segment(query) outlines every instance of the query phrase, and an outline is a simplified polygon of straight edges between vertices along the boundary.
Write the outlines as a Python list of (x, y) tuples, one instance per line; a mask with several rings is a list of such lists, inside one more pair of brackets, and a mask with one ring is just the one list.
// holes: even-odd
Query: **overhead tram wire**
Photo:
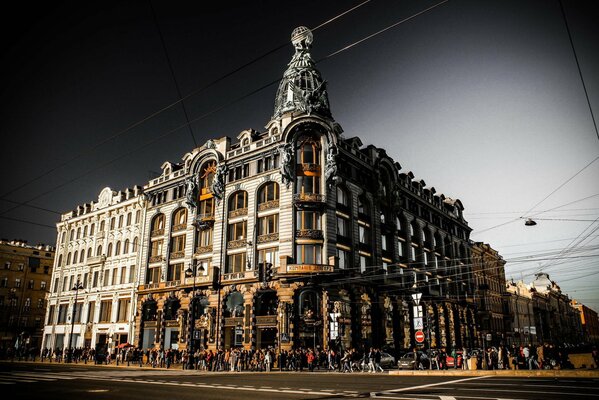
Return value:
[(53, 226), (36, 222), (15, 218), (4, 216), (0, 216), (1, 219), (3, 219), (18, 222), (29, 224), (43, 227), (50, 228), (54, 230), (56, 229), (56, 226)]
[[(83, 151), (67, 160), (45, 171), (41, 174), (19, 185), (0, 195), (0, 200), (13, 193), (43, 178), (61, 168), (88, 154), (119, 137), (124, 135), (141, 125), (186, 100), (205, 91), (242, 70), (250, 66), (283, 48), (289, 46), (287, 41), (247, 62), (197, 89), (182, 97), (178, 100), (157, 110), (138, 121), (117, 132), (113, 135), (93, 145), (88, 149)], [(361, 3), (343, 12), (312, 29), (314, 31), (323, 27), (330, 23), (370, 2), (372, 0), (366, 0)], [(28, 204), (20, 204), (25, 206)]]
[(593, 124), (597, 139), (599, 139), (599, 132), (595, 118), (590, 101), (588, 93), (582, 72), (577, 54), (574, 45), (571, 33), (567, 19), (565, 11), (562, 0), (559, 1), (560, 8), (566, 29), (573, 54), (576, 64), (579, 75), (583, 88), (589, 110)]
[(168, 51), (164, 37), (159, 23), (158, 18), (153, 5), (152, 0), (148, 0), (148, 1), (158, 33), (162, 46), (169, 69), (172, 78), (177, 92), (178, 100), (181, 104), (185, 119), (188, 124), (187, 127), (193, 143), (195, 149), (198, 145), (193, 132), (191, 124), (189, 122), (189, 117), (181, 92), (172, 64)]
[[(84, 177), (97, 170), (109, 165), (146, 147), (154, 143), (171, 135), (189, 124), (208, 117), (245, 99), (279, 82), (283, 78), (278, 78), (270, 82), (239, 97), (229, 102), (215, 108), (197, 117), (192, 119), (187, 123), (182, 124), (147, 142), (138, 147), (132, 149), (121, 155), (116, 157), (73, 178), (62, 184), (56, 186), (51, 189), (24, 202), (19, 202), (17, 206), (8, 209), (4, 211), (0, 212), (0, 216), (10, 212), (35, 200)], [(357, 41), (331, 54), (318, 61), (322, 61), (337, 55), (344, 51), (348, 50), (356, 45), (385, 31), (400, 24), (408, 21), (419, 15), (449, 1), (450, 0), (444, 0), (439, 3), (415, 14), (410, 17), (401, 20), (384, 29)], [(169, 108), (179, 102), (174, 102)], [(145, 120), (152, 118), (148, 116)], [(152, 115), (157, 115), (158, 112)]]

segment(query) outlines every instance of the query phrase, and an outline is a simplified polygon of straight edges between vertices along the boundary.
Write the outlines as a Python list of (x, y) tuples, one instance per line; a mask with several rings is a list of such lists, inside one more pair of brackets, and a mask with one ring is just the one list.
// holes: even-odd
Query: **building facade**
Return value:
[(88, 347), (103, 351), (112, 350), (119, 344), (132, 341), (134, 329), (135, 293), (138, 283), (137, 268), (145, 206), (145, 200), (140, 186), (117, 192), (105, 187), (99, 194), (98, 201), (85, 204), (70, 212), (63, 214), (57, 226), (57, 249), (44, 331), (43, 347), (50, 349), (79, 348)]
[(164, 162), (161, 175), (143, 187), (147, 201), (141, 244), (135, 344), (144, 348), (263, 348), (271, 346), (287, 349), (294, 347), (348, 348), (375, 345), (400, 349), (414, 346), (414, 315), (411, 293), (422, 293), (429, 347), (477, 346), (478, 334), (475, 321), (473, 273), (470, 264), (469, 230), (460, 201), (446, 197), (405, 171), (381, 148), (363, 145), (358, 137), (346, 139), (339, 124), (332, 118), (325, 83), (310, 56), (312, 33), (302, 26), (291, 34), (295, 52), (276, 93), (274, 113), (263, 132), (245, 130), (233, 141), (226, 137), (212, 140), (184, 155), (179, 163)]
[(477, 311), (477, 320), (480, 327), (481, 335), (485, 335), (485, 341), (491, 334), (488, 345), (498, 345), (502, 343), (507, 343), (506, 337), (511, 331), (511, 319), (506, 289), (505, 268), (505, 262), (501, 255), (488, 244), (481, 242), (471, 242), (472, 265), (476, 288), (475, 294)]
[(578, 310), (580, 315), (583, 333), (585, 342), (595, 344), (599, 344), (599, 318), (597, 312), (582, 304), (575, 300), (572, 300), (572, 306)]
[(13, 347), (18, 351), (26, 349), (39, 349), (42, 341), (42, 332), (46, 310), (46, 296), (50, 286), (54, 256), (55, 252), (53, 247), (44, 245), (30, 246), (20, 240), (9, 241), (0, 239), (0, 346), (4, 348)]

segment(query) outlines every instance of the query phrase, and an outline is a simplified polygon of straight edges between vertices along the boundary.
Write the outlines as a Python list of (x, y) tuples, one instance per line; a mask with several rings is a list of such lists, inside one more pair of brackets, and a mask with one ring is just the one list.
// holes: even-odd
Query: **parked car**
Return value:
[(384, 352), (381, 352), (381, 360), (380, 364), (382, 368), (391, 368), (395, 367), (396, 363), (395, 357), (394, 357), (388, 353)]
[[(414, 369), (415, 360), (413, 352), (408, 352), (399, 359), (397, 364), (399, 369)], [(419, 365), (416, 368), (421, 370), (428, 368), (430, 362), (427, 356), (424, 352), (418, 351), (418, 355), (420, 359)]]

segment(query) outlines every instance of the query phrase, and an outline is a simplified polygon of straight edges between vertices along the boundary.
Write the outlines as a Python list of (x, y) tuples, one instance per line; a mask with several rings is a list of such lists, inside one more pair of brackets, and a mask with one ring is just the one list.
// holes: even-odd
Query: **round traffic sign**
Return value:
[(416, 331), (415, 336), (415, 338), (416, 342), (421, 343), (423, 343), (425, 339), (425, 335), (424, 335), (423, 331)]

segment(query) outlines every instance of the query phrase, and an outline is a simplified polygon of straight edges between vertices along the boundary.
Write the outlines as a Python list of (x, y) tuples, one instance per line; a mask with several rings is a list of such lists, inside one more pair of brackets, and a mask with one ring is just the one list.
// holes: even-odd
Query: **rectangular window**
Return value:
[(227, 270), (226, 273), (237, 273), (245, 271), (246, 265), (246, 253), (239, 253), (237, 254), (229, 255), (228, 258)]
[(125, 298), (127, 299), (119, 299), (118, 306), (118, 318), (117, 322), (127, 322), (129, 314), (131, 301), (129, 298)]
[(48, 312), (46, 324), (48, 325), (52, 325), (54, 323), (55, 305), (51, 305)]
[(365, 273), (367, 269), (368, 266), (370, 266), (370, 257), (368, 257), (364, 255), (360, 255), (360, 271), (361, 273)]
[(153, 257), (162, 255), (163, 241), (164, 240), (156, 240), (151, 242), (150, 255), (150, 257)]
[(213, 245), (212, 244), (213, 230), (211, 227), (210, 229), (206, 229), (201, 231), (199, 235), (199, 246), (204, 247)]
[(387, 240), (388, 242), (388, 237), (385, 235), (381, 235), (381, 240), (382, 250), (385, 251), (388, 249)]
[(88, 287), (89, 273), (86, 272), (84, 275), (82, 283), (83, 287), (83, 288), (87, 288)]
[(134, 281), (135, 270), (135, 266), (133, 265), (132, 264), (129, 268), (129, 277), (128, 281), (129, 283), (133, 283)]
[(16, 277), (14, 287), (16, 288), (20, 288), (21, 286), (21, 279), (17, 278)]
[(58, 315), (57, 324), (64, 324), (66, 323), (67, 313), (67, 309), (68, 305), (66, 304), (60, 304), (58, 310)]
[(44, 299), (38, 299), (37, 308), (39, 309), (43, 309), (44, 307)]
[(297, 176), (296, 193), (301, 194), (320, 194), (320, 176)]
[(243, 240), (246, 236), (247, 225), (247, 221), (243, 221), (241, 222), (236, 223), (232, 224), (229, 224), (229, 233), (228, 237), (229, 241)]
[(370, 244), (370, 228), (364, 225), (359, 225), (359, 235), (360, 243), (366, 244)]
[(99, 322), (111, 322), (112, 302), (112, 300), (102, 300), (100, 306), (100, 318)]
[(94, 321), (95, 313), (95, 301), (90, 301), (88, 307), (87, 323), (92, 323), (96, 321)]
[(424, 266), (427, 266), (428, 264), (428, 254), (425, 250), (423, 253), (423, 258)]
[(118, 276), (118, 268), (114, 268), (112, 271), (112, 275), (111, 284), (113, 285), (118, 284), (117, 280)]
[(274, 248), (270, 248), (259, 250), (258, 253), (258, 263), (268, 263), (272, 264), (273, 267), (278, 267), (279, 264), (278, 247), (272, 247)]
[(320, 213), (315, 211), (297, 211), (296, 215), (297, 221), (296, 220), (297, 228), (302, 230), (306, 229), (321, 230), (321, 222)]
[(126, 280), (127, 277), (126, 272), (126, 267), (122, 266), (124, 267), (121, 267), (120, 279), (119, 282), (120, 284), (128, 282)]
[(69, 279), (69, 284), (67, 290), (72, 290), (72, 289), (74, 285), (74, 275), (71, 275)]
[(92, 286), (94, 288), (98, 286), (99, 272), (100, 271), (94, 271), (93, 275)]
[(103, 282), (103, 286), (107, 286), (111, 283), (109, 283), (110, 274), (110, 270), (106, 269), (104, 272)]
[(34, 280), (29, 280), (28, 285), (28, 289), (34, 289)]
[(53, 293), (57, 293), (59, 285), (59, 278), (55, 278), (54, 283)]
[(278, 214), (271, 215), (259, 218), (258, 223), (258, 234), (259, 236), (278, 232)]
[(318, 244), (297, 244), (296, 247), (296, 252), (297, 264), (322, 264), (322, 245)]
[(402, 241), (398, 241), (398, 252), (400, 259), (402, 256), (403, 258), (405, 254), (404, 251), (404, 242)]
[(186, 235), (178, 235), (180, 236), (173, 237), (171, 240), (171, 251), (174, 252), (180, 252), (185, 250)]
[(178, 281), (182, 279), (183, 269), (183, 263), (176, 263), (178, 264), (173, 264), (168, 266), (167, 275), (167, 281)]
[(342, 269), (349, 269), (350, 267), (350, 254), (348, 251), (338, 248), (336, 249), (337, 253), (339, 268)]
[(338, 216), (337, 217), (337, 235), (345, 237), (350, 237), (349, 220), (345, 218)]
[(197, 272), (198, 276), (207, 276), (211, 268), (211, 260), (198, 260), (197, 265)]
[(74, 310), (74, 314), (73, 319), (75, 323), (80, 323), (81, 321), (83, 307), (83, 303), (81, 302), (79, 302), (75, 305)]
[(416, 261), (416, 248), (414, 246), (410, 246), (410, 261)]
[(160, 281), (161, 271), (161, 267), (150, 267), (152, 268), (148, 268), (146, 280), (146, 283), (149, 284), (159, 283)]

